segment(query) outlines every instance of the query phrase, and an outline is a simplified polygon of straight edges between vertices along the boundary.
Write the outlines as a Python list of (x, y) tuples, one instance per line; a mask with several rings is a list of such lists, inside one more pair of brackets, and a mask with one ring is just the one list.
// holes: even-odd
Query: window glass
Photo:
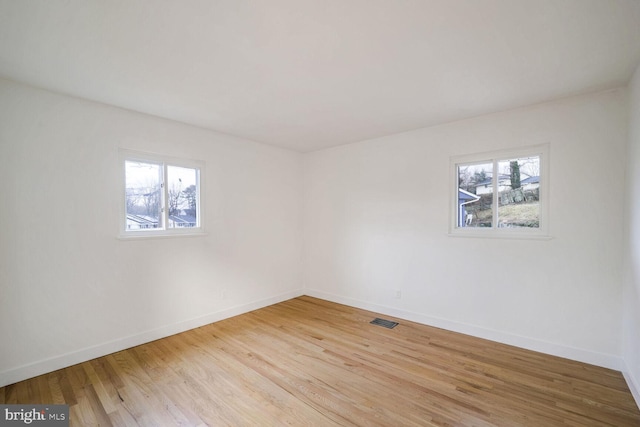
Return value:
[(186, 228), (197, 227), (199, 223), (198, 214), (198, 204), (197, 169), (174, 166), (167, 166), (167, 181), (168, 185), (167, 192), (168, 201), (167, 201), (169, 217), (168, 220), (168, 228)]
[(481, 163), (479, 164), (462, 164), (458, 165), (458, 202), (457, 227), (492, 227), (493, 221), (493, 184), (492, 180), (493, 170), (493, 163)]
[(162, 199), (162, 167), (158, 164), (126, 160), (125, 167), (126, 225), (127, 230), (145, 230), (156, 229), (162, 227), (162, 217), (161, 213)]
[(498, 187), (499, 191), (498, 206), (498, 226), (513, 228), (539, 228), (540, 224), (540, 160), (539, 155), (498, 161), (499, 178)]

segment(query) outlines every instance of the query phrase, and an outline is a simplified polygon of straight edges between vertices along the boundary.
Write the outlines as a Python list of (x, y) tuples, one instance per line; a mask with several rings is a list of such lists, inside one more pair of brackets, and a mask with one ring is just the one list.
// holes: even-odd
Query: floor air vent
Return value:
[(372, 324), (382, 326), (386, 328), (392, 329), (399, 324), (396, 322), (391, 321), (379, 318), (375, 318), (374, 320), (370, 322)]

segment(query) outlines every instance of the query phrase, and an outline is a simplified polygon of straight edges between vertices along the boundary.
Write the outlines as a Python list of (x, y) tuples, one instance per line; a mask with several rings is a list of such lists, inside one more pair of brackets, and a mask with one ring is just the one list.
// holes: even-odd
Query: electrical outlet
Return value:
[(396, 290), (395, 293), (395, 297), (396, 299), (400, 299), (402, 296), (402, 291), (400, 290)]

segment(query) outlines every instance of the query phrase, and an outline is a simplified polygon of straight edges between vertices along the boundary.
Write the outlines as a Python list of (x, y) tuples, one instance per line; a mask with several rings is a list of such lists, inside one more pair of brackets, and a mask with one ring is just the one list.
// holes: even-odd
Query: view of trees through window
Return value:
[(536, 228), (540, 227), (540, 155), (476, 163), (462, 164), (457, 164), (458, 188), (458, 204), (457, 227), (485, 227)]
[[(128, 160), (125, 163), (126, 229), (131, 230), (166, 229), (177, 228), (198, 227), (198, 214), (198, 169), (156, 163)], [(167, 186), (165, 193), (164, 188), (165, 181)]]
[(197, 174), (197, 170), (192, 168), (187, 168), (175, 166), (167, 166), (167, 177), (168, 187), (167, 191), (168, 201), (168, 211), (169, 217), (168, 228), (187, 227), (195, 227), (197, 224), (197, 190), (196, 186)]

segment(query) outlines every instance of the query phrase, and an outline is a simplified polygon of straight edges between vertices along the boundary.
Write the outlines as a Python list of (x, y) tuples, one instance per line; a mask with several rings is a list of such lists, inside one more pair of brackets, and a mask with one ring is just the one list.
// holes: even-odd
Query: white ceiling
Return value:
[(622, 86), (627, 83), (640, 58), (640, 0), (153, 0), (0, 0), (0, 76), (72, 95), (167, 118), (303, 152), (447, 122), (575, 94)]

